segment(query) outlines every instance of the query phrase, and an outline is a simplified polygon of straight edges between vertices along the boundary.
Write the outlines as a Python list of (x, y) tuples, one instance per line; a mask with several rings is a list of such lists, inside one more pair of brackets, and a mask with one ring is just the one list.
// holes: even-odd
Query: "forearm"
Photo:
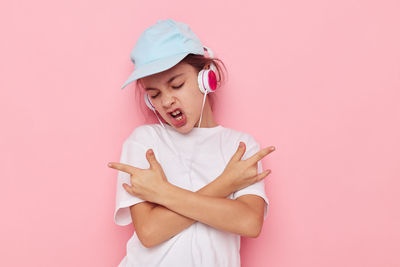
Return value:
[(256, 227), (254, 217), (257, 216), (246, 204), (240, 201), (212, 196), (203, 194), (198, 194), (189, 190), (184, 189), (168, 183), (166, 183), (165, 188), (157, 201), (157, 203), (171, 210), (195, 221), (198, 221), (221, 230), (245, 236), (251, 236), (253, 231)]
[[(196, 220), (186, 217), (161, 205), (155, 203), (151, 203), (156, 206), (154, 206), (150, 212), (150, 213), (147, 225), (149, 234), (148, 238), (153, 246), (165, 241), (169, 239), (188, 227), (193, 224)], [(216, 197), (221, 198), (226, 198), (232, 193), (232, 189), (223, 180), (218, 177), (208, 184), (194, 193), (203, 195)]]

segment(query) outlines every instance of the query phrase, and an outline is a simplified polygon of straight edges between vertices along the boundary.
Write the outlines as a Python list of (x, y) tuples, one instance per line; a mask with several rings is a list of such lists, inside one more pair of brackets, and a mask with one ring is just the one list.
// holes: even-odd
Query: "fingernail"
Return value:
[(113, 165), (110, 163), (107, 164), (109, 168), (110, 167)]
[(151, 148), (149, 151), (149, 155), (153, 155), (153, 150)]

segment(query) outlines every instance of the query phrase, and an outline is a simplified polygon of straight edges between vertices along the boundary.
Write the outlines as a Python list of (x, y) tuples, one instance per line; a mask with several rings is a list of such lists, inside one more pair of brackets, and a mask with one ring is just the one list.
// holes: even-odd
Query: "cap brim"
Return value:
[(191, 52), (184, 52), (186, 53), (176, 55), (151, 62), (136, 69), (133, 72), (126, 81), (121, 88), (122, 89), (132, 82), (138, 79), (157, 73), (161, 72), (168, 69), (172, 67), (178, 63)]

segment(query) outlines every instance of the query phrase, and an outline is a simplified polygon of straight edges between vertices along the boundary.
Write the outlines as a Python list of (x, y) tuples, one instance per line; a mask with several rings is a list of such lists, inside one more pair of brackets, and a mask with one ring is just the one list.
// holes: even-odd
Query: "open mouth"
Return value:
[(175, 111), (169, 113), (170, 116), (176, 120), (179, 121), (183, 119), (183, 112), (179, 109), (178, 109), (174, 110)]

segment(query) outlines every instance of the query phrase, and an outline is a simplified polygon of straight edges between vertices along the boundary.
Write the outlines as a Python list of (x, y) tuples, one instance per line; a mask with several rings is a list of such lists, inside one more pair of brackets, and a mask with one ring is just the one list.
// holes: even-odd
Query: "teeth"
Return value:
[(180, 113), (181, 113), (178, 109), (177, 111), (170, 113), (175, 116), (176, 115)]
[(177, 116), (176, 120), (181, 120), (182, 119), (182, 115), (178, 117)]

